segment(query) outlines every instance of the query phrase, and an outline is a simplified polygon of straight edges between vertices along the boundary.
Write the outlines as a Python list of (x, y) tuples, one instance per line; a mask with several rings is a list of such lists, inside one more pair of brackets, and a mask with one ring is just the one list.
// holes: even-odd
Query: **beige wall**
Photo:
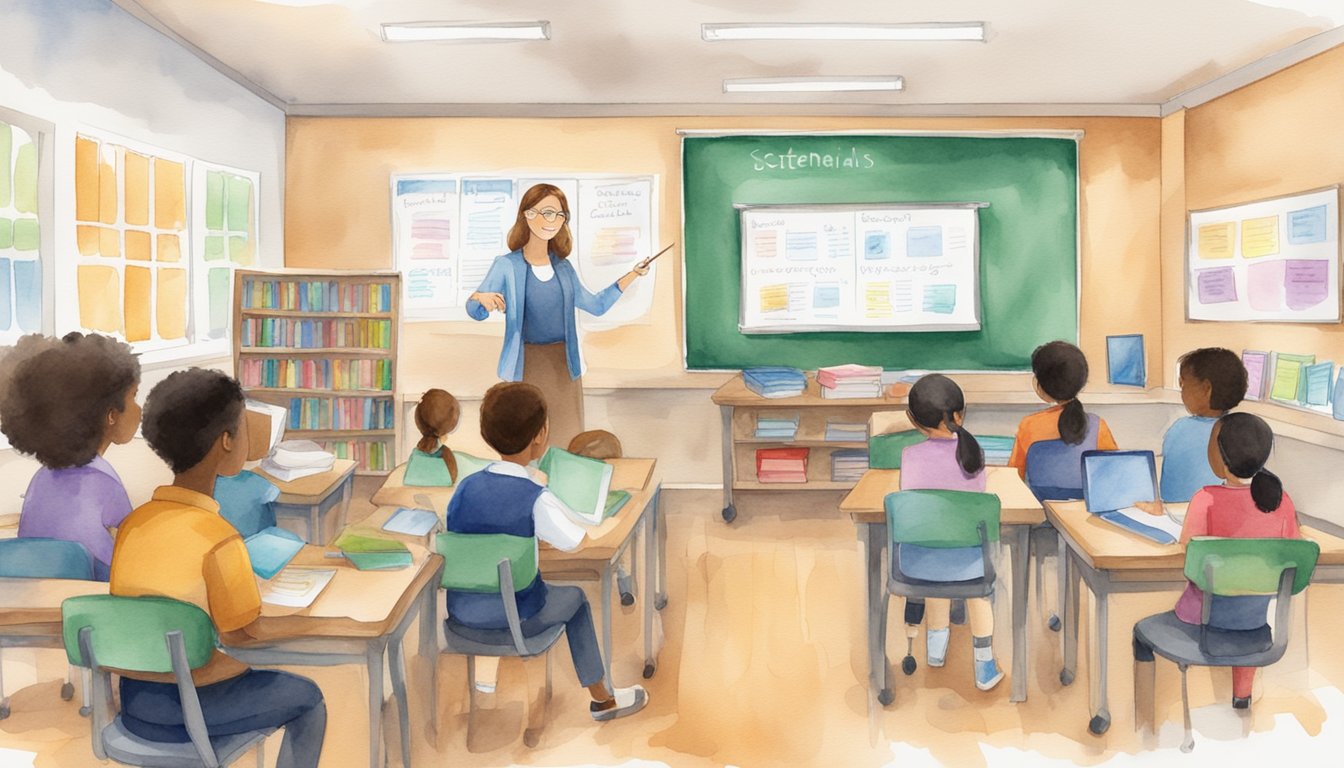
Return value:
[(1344, 179), (1344, 50), (1341, 46), (1215, 100), (1163, 120), (1162, 248), (1164, 367), (1167, 386), (1173, 386), (1175, 360), (1182, 352), (1202, 346), (1223, 346), (1236, 350), (1248, 348), (1317, 354), (1318, 358), (1344, 361), (1344, 327), (1339, 324), (1194, 323), (1184, 320), (1185, 211), (1240, 203), (1338, 184)]

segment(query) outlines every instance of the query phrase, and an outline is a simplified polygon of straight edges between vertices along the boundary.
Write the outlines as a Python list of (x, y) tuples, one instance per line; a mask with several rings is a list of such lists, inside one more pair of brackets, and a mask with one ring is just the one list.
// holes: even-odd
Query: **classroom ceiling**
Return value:
[[(402, 106), (499, 105), (500, 112), (545, 114), (554, 105), (622, 105), (634, 112), (658, 105), (698, 105), (722, 112), (743, 105), (780, 104), (941, 106), (956, 105), (1155, 105), (1344, 23), (1344, 0), (768, 0), (586, 0), (447, 1), (439, 0), (115, 0), (119, 6), (163, 27), (235, 77), (249, 82), (284, 105), (355, 105)], [(987, 42), (704, 42), (699, 24), (753, 21), (860, 22), (986, 21)], [(415, 21), (538, 21), (550, 21), (550, 40), (506, 43), (385, 43), (380, 36), (380, 23)], [(723, 78), (902, 75), (906, 91), (888, 94), (725, 94)]]

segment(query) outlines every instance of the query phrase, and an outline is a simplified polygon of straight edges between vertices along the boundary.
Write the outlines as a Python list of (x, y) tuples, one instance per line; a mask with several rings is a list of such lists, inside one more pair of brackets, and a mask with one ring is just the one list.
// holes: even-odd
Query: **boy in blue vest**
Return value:
[[(500, 455), (502, 459), (461, 481), (447, 510), (447, 530), (465, 534), (501, 534), (540, 539), (563, 551), (574, 550), (583, 540), (585, 531), (562, 501), (529, 474), (528, 464), (542, 456), (548, 448), (549, 428), (545, 401), (539, 389), (523, 382), (504, 382), (489, 388), (480, 409), (481, 436)], [(578, 679), (591, 693), (590, 713), (594, 720), (605, 721), (633, 714), (647, 705), (647, 692), (638, 685), (609, 692), (588, 601), (580, 587), (547, 585), (539, 576), (515, 592), (523, 633), (530, 635), (563, 623)], [(447, 611), (454, 621), (471, 628), (496, 630), (508, 628), (503, 602), (498, 595), (447, 590)]]

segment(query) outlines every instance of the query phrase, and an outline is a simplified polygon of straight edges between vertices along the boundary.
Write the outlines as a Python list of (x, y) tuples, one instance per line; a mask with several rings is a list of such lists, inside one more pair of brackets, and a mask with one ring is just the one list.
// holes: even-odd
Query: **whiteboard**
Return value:
[(1189, 213), (1187, 252), (1187, 319), (1212, 321), (1335, 322), (1340, 321), (1340, 294), (1339, 187), (1227, 207), (1195, 211)]
[(965, 331), (980, 330), (978, 209), (985, 203), (853, 205), (849, 204), (740, 206), (742, 269), (739, 330), (744, 333), (782, 333), (812, 331)]

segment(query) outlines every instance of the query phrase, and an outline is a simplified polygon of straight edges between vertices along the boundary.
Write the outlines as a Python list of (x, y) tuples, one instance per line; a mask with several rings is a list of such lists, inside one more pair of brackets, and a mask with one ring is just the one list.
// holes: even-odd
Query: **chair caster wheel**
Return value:
[(894, 692), (890, 689), (884, 689), (878, 693), (878, 701), (883, 706), (889, 706), (894, 700)]
[(1048, 629), (1054, 632), (1060, 631), (1062, 627), (1062, 622), (1059, 616), (1053, 613), (1049, 618), (1047, 622)]
[(1179, 748), (1182, 753), (1189, 753), (1193, 751), (1194, 745), (1193, 741), (1189, 741), (1191, 742), (1182, 743)]
[(626, 607), (631, 606), (635, 603), (635, 597), (633, 593), (627, 592), (622, 592), (620, 595), (620, 601), (621, 605)]
[(725, 523), (730, 523), (734, 521), (737, 515), (737, 511), (734, 505), (730, 505), (723, 508), (721, 515)]
[(917, 668), (917, 663), (913, 656), (905, 656), (902, 661), (901, 667), (904, 674), (908, 676), (913, 675)]
[(660, 611), (665, 608), (668, 602), (668, 597), (664, 594), (662, 595), (658, 595), (654, 603), (655, 609)]
[(83, 717), (89, 717), (91, 713), (91, 707), (81, 706), (79, 710), (79, 714)]
[(524, 731), (523, 740), (525, 745), (530, 748), (534, 748), (540, 743), (540, 733), (530, 730)]
[(1070, 670), (1061, 670), (1059, 677), (1061, 684), (1065, 686), (1071, 685), (1075, 678), (1075, 673)]
[(1092, 717), (1088, 727), (1089, 731), (1095, 735), (1102, 735), (1110, 728), (1110, 716), (1106, 713), (1102, 713)]
[(651, 679), (655, 673), (656, 669), (655, 665), (652, 663), (646, 663), (643, 670), (643, 679)]
[(74, 691), (74, 687), (72, 683), (68, 682), (64, 682), (60, 690), (60, 695), (63, 700), (68, 701), (72, 699)]
[(8, 718), (11, 712), (10, 706), (7, 704), (3, 704), (5, 705), (0, 705), (0, 719)]

